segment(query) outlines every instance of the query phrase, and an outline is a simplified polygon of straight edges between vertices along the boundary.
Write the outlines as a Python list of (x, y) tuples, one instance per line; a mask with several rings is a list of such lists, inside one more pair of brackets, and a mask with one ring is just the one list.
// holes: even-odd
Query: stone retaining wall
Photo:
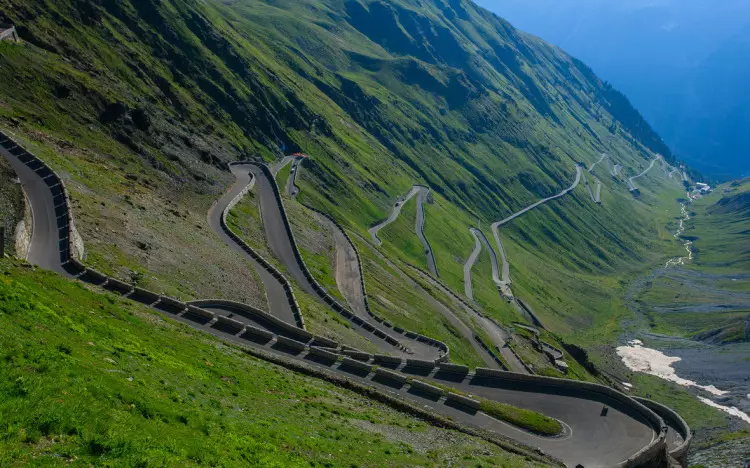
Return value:
[(250, 325), (246, 325), (245, 332), (265, 339), (269, 340), (273, 339), (275, 335), (272, 333), (267, 331)]
[(452, 392), (448, 392), (447, 397), (447, 401), (451, 402), (451, 401), (475, 410), (479, 410), (481, 406), (481, 402), (477, 400), (461, 395)]
[(371, 360), (373, 356), (371, 354), (364, 352), (353, 350), (342, 350), (342, 354), (352, 358), (360, 361), (367, 362)]
[(653, 400), (637, 397), (631, 397), (636, 401), (642, 404), (653, 411), (663, 419), (678, 429), (683, 439), (683, 443), (679, 446), (669, 451), (670, 456), (677, 460), (683, 467), (687, 466), (687, 456), (692, 440), (692, 432), (689, 426), (679, 414), (670, 408)]
[(310, 354), (329, 359), (335, 361), (339, 359), (339, 355), (331, 351), (326, 350), (316, 347), (310, 347), (309, 350)]
[(14, 26), (8, 25), (2, 24), (4, 25), (0, 25), (0, 41), (4, 40), (16, 42), (20, 42), (20, 39)]
[(375, 354), (373, 357), (374, 362), (384, 364), (399, 365), (403, 362), (403, 358), (386, 355)]
[(440, 371), (444, 372), (448, 372), (458, 374), (467, 374), (470, 372), (470, 368), (468, 366), (455, 364), (444, 363), (440, 363), (438, 367)]
[(406, 367), (414, 367), (426, 369), (433, 369), (435, 366), (435, 362), (426, 360), (416, 359), (406, 359)]
[(213, 320), (212, 319), (216, 318), (216, 314), (193, 305), (187, 304), (187, 313), (194, 315), (198, 317), (202, 317)]
[(421, 381), (414, 379), (410, 381), (410, 386), (413, 388), (426, 393), (437, 396), (442, 396), (444, 392), (441, 388), (435, 386)]
[(277, 343), (284, 345), (293, 349), (299, 350), (303, 350), (306, 348), (306, 344), (289, 338), (283, 336), (277, 335), (276, 340), (277, 338)]
[(661, 454), (666, 452), (666, 435), (667, 427), (662, 418), (641, 403), (618, 391), (604, 385), (565, 379), (520, 374), (478, 367), (475, 371), (476, 375), (492, 379), (530, 383), (550, 387), (564, 388), (601, 394), (611, 398), (633, 409), (646, 419), (657, 434), (653, 441), (620, 465), (624, 467), (635, 467), (645, 465), (650, 461), (658, 458)]
[(211, 306), (226, 307), (240, 310), (249, 314), (260, 318), (271, 323), (275, 326), (281, 328), (301, 341), (307, 342), (314, 337), (321, 344), (327, 343), (333, 347), (339, 347), (337, 342), (321, 337), (318, 337), (307, 331), (286, 322), (276, 317), (269, 313), (248, 305), (234, 301), (219, 299), (203, 299), (189, 302), (199, 307), (204, 307), (211, 308)]
[(378, 376), (392, 380), (402, 384), (406, 384), (408, 377), (404, 375), (387, 369), (382, 368), (378, 368), (374, 371)]
[[(217, 322), (225, 326), (238, 331), (244, 331), (245, 325), (241, 322), (234, 319), (223, 316), (216, 316)], [(215, 315), (211, 312), (208, 312), (212, 315)]]
[[(500, 367), (501, 369), (505, 370), (509, 370), (508, 368), (501, 358), (495, 353), (493, 349), (489, 347), (483, 339), (478, 335), (474, 333), (473, 337), (476, 342), (487, 352)], [(525, 368), (525, 362), (521, 361)]]
[(373, 367), (372, 365), (344, 356), (341, 360), (342, 364), (353, 368), (369, 372), (371, 372)]

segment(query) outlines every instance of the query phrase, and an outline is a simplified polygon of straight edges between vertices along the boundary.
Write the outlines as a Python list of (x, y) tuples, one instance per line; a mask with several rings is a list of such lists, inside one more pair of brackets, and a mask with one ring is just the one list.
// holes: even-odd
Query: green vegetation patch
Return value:
[(347, 303), (338, 289), (335, 277), (336, 248), (335, 241), (327, 220), (323, 219), (320, 215), (308, 209), (295, 200), (291, 200), (287, 198), (284, 203), (289, 220), (299, 249), (305, 264), (313, 277), (323, 286), (325, 290), (342, 302)]
[(489, 415), (498, 419), (506, 421), (535, 433), (547, 436), (554, 436), (559, 435), (562, 431), (562, 424), (557, 420), (532, 411), (522, 409), (509, 405), (489, 400), (482, 400), (480, 409)]
[(399, 217), (395, 221), (381, 229), (378, 233), (379, 238), (383, 241), (383, 247), (393, 257), (398, 258), (407, 263), (410, 263), (428, 271), (426, 253), (415, 231), (417, 203), (417, 195), (414, 195), (410, 200), (403, 204)]

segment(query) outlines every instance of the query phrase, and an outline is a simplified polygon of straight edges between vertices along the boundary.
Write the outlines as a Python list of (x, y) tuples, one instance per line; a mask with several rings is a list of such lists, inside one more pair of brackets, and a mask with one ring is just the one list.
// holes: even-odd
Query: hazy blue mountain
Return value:
[(608, 80), (625, 93), (677, 154), (711, 177), (732, 177), (750, 173), (750, 137), (747, 131), (750, 126), (750, 102), (746, 83), (750, 77), (750, 1), (744, 0), (565, 0), (477, 0), (478, 3), (510, 21), (516, 26), (554, 43), (590, 65), (596, 73)]

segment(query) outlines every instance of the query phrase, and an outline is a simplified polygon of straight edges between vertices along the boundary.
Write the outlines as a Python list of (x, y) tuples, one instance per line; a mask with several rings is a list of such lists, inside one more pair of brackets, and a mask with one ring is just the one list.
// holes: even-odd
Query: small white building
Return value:
[(712, 188), (708, 184), (697, 182), (696, 185), (696, 189), (702, 194), (712, 193)]

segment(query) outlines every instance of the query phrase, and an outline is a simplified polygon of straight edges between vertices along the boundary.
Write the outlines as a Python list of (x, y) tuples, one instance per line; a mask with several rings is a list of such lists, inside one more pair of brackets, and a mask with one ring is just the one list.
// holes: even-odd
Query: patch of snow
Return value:
[(644, 347), (640, 344), (635, 344), (635, 342), (642, 343), (638, 340), (632, 340), (629, 346), (621, 346), (616, 349), (618, 356), (620, 356), (624, 364), (631, 370), (650, 374), (686, 387), (696, 387), (717, 396), (724, 395), (728, 393), (717, 388), (713, 385), (709, 385), (705, 386), (693, 381), (679, 377), (672, 365), (682, 359), (678, 357), (671, 357), (666, 355), (660, 351)]
[(701, 397), (699, 395), (698, 399), (703, 403), (718, 409), (743, 420), (748, 423), (750, 423), (750, 415), (747, 414), (735, 407), (729, 407), (720, 405), (707, 398)]

